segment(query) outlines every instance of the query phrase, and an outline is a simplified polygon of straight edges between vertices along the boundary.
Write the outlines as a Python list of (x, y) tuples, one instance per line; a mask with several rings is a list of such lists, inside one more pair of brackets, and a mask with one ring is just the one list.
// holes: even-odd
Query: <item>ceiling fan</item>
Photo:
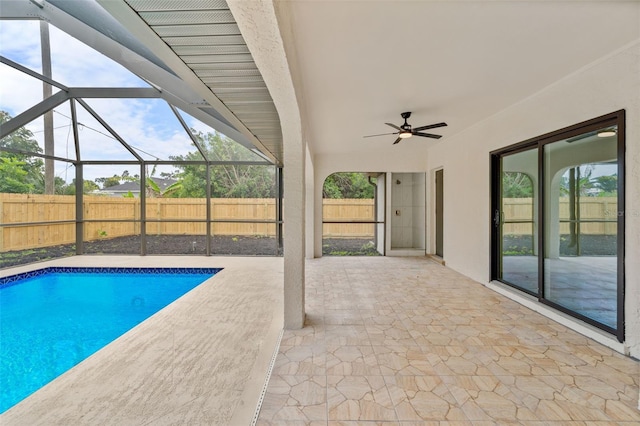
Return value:
[(387, 125), (397, 130), (397, 132), (364, 136), (364, 138), (388, 135), (398, 135), (398, 138), (392, 144), (397, 144), (402, 140), (414, 136), (418, 136), (438, 139), (442, 137), (441, 135), (421, 132), (424, 130), (447, 126), (447, 124), (443, 122), (414, 128), (408, 124), (407, 119), (411, 116), (411, 112), (403, 112), (400, 116), (404, 119), (404, 123), (400, 127), (390, 123), (384, 123)]

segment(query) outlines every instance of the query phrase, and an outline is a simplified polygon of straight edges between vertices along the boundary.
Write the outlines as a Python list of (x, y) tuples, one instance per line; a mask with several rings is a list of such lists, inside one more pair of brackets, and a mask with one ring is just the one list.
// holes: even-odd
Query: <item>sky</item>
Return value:
[[(166, 103), (160, 99), (90, 99), (86, 102), (124, 139), (145, 159), (169, 160), (169, 156), (195, 151), (190, 139)], [(71, 87), (149, 87), (149, 85), (120, 65), (50, 24), (52, 75), (54, 80)], [(42, 72), (42, 62), (40, 48), (40, 21), (22, 21), (4, 20), (0, 26), (0, 54), (37, 72)], [(105, 128), (77, 103), (78, 118), (81, 155), (83, 160), (135, 160), (133, 156), (114, 139)], [(0, 63), (0, 109), (8, 112), (14, 117), (42, 100), (42, 82)], [(70, 105), (65, 103), (55, 109), (54, 118), (55, 156), (76, 159), (70, 123)], [(84, 178), (88, 180), (120, 174), (127, 169), (131, 175), (139, 174), (138, 166), (84, 166)], [(69, 182), (75, 177), (75, 171), (66, 163), (56, 161), (56, 175)], [(26, 126), (34, 134), (34, 138), (43, 146), (43, 119), (39, 118)], [(209, 126), (183, 113), (187, 125), (199, 131), (214, 132)], [(169, 166), (159, 166), (157, 173), (174, 170)]]

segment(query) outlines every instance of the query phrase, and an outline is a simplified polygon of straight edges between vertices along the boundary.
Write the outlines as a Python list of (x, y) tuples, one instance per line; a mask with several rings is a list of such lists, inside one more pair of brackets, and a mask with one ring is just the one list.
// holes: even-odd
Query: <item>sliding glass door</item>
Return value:
[(492, 279), (500, 281), (537, 298), (541, 302), (615, 335), (623, 342), (624, 323), (624, 110), (614, 113), (524, 142), (492, 153), (493, 224), (492, 241)]
[(545, 299), (613, 329), (617, 328), (617, 277), (618, 253), (617, 234), (618, 190), (617, 125), (603, 127), (598, 130), (544, 145), (544, 168), (545, 216), (544, 295)]
[(499, 229), (500, 237), (499, 241), (500, 247), (499, 251), (500, 263), (498, 279), (517, 287), (529, 293), (538, 295), (538, 260), (537, 256), (538, 234), (537, 216), (538, 198), (538, 159), (537, 150), (531, 149), (522, 151), (502, 156), (500, 160), (500, 206), (494, 213), (494, 219)]

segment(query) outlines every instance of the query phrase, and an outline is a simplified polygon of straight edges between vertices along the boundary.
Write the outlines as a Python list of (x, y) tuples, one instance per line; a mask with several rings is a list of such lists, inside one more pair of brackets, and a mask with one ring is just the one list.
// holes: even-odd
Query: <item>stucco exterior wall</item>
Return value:
[[(490, 152), (494, 150), (621, 109), (626, 109), (626, 297), (625, 301), (626, 321), (626, 340), (623, 350), (636, 358), (640, 358), (640, 40), (639, 40), (560, 80), (537, 93), (454, 136), (444, 139), (428, 152), (426, 169), (431, 171), (443, 166), (446, 177), (444, 184), (444, 251), (446, 265), (482, 283), (488, 283), (490, 271)], [(468, 209), (469, 204), (481, 207), (472, 211)], [(433, 172), (427, 175), (432, 180)]]
[(314, 196), (313, 233), (308, 222), (307, 224), (307, 236), (313, 235), (314, 257), (322, 257), (322, 190), (325, 179), (330, 175), (337, 172), (425, 172), (425, 164), (424, 160), (428, 147), (424, 144), (412, 150), (408, 150), (401, 147), (389, 145), (389, 155), (382, 156), (365, 152), (355, 152), (351, 155), (339, 154), (318, 154), (314, 156)]

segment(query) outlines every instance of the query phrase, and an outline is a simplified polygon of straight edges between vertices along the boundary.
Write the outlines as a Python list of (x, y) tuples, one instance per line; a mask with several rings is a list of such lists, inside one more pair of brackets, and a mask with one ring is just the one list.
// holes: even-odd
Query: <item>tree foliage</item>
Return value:
[[(0, 148), (6, 148), (25, 152), (23, 153), (4, 151), (0, 151), (0, 175), (2, 192), (33, 193), (39, 193), (43, 192), (44, 186), (44, 161), (27, 153), (41, 153), (42, 149), (34, 138), (33, 133), (26, 128), (22, 127), (4, 138), (0, 139)], [(6, 111), (0, 111), (0, 124), (7, 122), (12, 118)]]
[(323, 198), (341, 199), (348, 198), (354, 198), (369, 199), (374, 198), (374, 186), (370, 184), (367, 173), (345, 172), (331, 174), (325, 181), (323, 187)]
[(5, 193), (32, 193), (34, 188), (33, 185), (26, 183), (27, 172), (24, 167), (25, 163), (22, 161), (10, 157), (6, 157), (0, 153), (0, 192)]
[[(59, 190), (58, 188), (59, 186), (57, 182), (56, 183), (56, 194), (67, 195), (76, 195), (75, 179), (74, 178), (70, 184), (65, 184), (63, 180), (57, 177), (56, 178), (56, 182), (58, 179), (63, 182)], [(97, 185), (94, 181), (90, 180), (83, 180), (83, 193), (86, 194), (90, 193), (101, 188)]]
[(568, 196), (571, 192), (571, 174), (573, 174), (575, 181), (575, 186), (574, 188), (580, 196), (587, 196), (592, 195), (592, 190), (594, 187), (594, 181), (590, 178), (594, 169), (594, 165), (586, 165), (568, 169), (563, 175), (560, 180), (560, 194), (563, 196)]
[(110, 177), (99, 177), (95, 179), (95, 183), (102, 184), (102, 190), (113, 186), (119, 185), (125, 182), (135, 182), (139, 181), (139, 174), (131, 175), (128, 170), (124, 170), (121, 175), (115, 174)]
[[(573, 173), (573, 183), (575, 192), (581, 196), (614, 196), (617, 192), (618, 179), (616, 174), (605, 176), (592, 177), (593, 172), (596, 168), (592, 165), (583, 165), (583, 166), (572, 168), (567, 170), (560, 179), (559, 186), (561, 196), (568, 196), (571, 192), (571, 184), (572, 180), (571, 176)], [(533, 197), (533, 182), (527, 174), (520, 172), (504, 172), (502, 175), (502, 196), (505, 198), (524, 198)]]
[[(240, 165), (229, 164), (211, 166), (211, 196), (215, 198), (270, 198), (275, 197), (275, 171), (273, 166)], [(256, 156), (246, 148), (223, 135), (219, 133), (206, 133), (193, 131), (199, 144), (206, 153), (208, 158), (214, 161), (256, 161)], [(181, 186), (174, 194), (180, 198), (193, 197), (199, 198), (206, 196), (206, 167), (202, 165), (177, 164)], [(169, 158), (178, 162), (189, 161), (202, 161), (203, 159), (200, 153), (196, 150), (185, 155), (173, 156)]]
[[(31, 154), (42, 154), (42, 150), (32, 132), (24, 127), (22, 127), (0, 140), (0, 148), (14, 150), (19, 152), (0, 150), (0, 192), (11, 193), (33, 193), (40, 194), (44, 193), (44, 160)], [(75, 195), (75, 180), (68, 184), (61, 177), (55, 176), (54, 181), (54, 193), (60, 195)], [(84, 181), (84, 188), (85, 193), (99, 188), (93, 181)], [(0, 124), (7, 122), (12, 118), (6, 111), (0, 111)]]
[(594, 186), (602, 191), (599, 195), (604, 196), (609, 196), (613, 194), (617, 193), (618, 183), (617, 173), (612, 175), (604, 176), (599, 176), (593, 179), (594, 183)]
[(151, 177), (147, 177), (146, 182), (146, 196), (152, 198), (168, 198), (177, 193), (181, 190), (182, 186), (182, 182), (178, 181), (170, 185), (163, 190), (160, 187)]
[(526, 198), (533, 197), (533, 181), (526, 173), (518, 172), (504, 172), (502, 175), (502, 197), (507, 198)]

